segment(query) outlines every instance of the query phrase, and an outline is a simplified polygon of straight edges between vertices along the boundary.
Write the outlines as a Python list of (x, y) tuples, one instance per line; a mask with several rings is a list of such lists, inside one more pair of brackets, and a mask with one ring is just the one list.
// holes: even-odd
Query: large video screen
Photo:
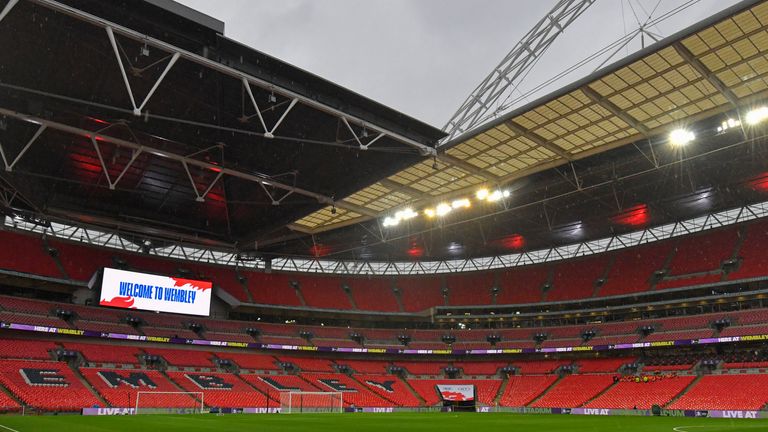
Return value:
[(202, 281), (156, 275), (108, 268), (104, 268), (101, 290), (100, 305), (120, 308), (167, 312), (205, 316), (210, 315), (210, 306), (212, 291), (212, 283), (208, 281)]
[(475, 385), (446, 385), (438, 384), (437, 387), (440, 395), (443, 401), (466, 402), (474, 401), (475, 397)]

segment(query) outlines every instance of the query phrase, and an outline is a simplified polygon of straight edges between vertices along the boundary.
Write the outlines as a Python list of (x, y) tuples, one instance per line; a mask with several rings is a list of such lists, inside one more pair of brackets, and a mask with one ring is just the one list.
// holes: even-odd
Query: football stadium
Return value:
[(0, 391), (0, 431), (194, 431), (501, 430), (706, 432), (768, 430), (768, 1), (741, 0), (664, 38), (642, 27), (643, 47), (524, 103), (510, 104), (510, 93), (566, 27), (588, 12), (595, 0), (559, 0), (474, 91), (443, 128), (434, 127), (224, 35), (224, 22), (171, 0), (0, 0)]

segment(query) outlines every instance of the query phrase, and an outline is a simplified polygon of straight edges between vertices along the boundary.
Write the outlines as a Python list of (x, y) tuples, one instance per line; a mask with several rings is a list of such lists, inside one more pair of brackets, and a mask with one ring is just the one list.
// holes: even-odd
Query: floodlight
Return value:
[(392, 217), (386, 217), (383, 222), (383, 226), (386, 227), (392, 226), (396, 226), (399, 224), (400, 220), (396, 218)]
[(436, 214), (439, 216), (443, 216), (449, 213), (452, 209), (452, 208), (449, 204), (445, 203), (440, 203), (436, 208)]
[(497, 201), (503, 198), (503, 194), (502, 191), (496, 190), (490, 194), (487, 198), (488, 201), (493, 202)]
[(745, 120), (748, 125), (754, 126), (768, 119), (768, 107), (764, 106), (753, 109), (745, 114)]
[(479, 189), (476, 194), (476, 198), (480, 200), (484, 200), (488, 197), (489, 193), (488, 189)]
[(686, 145), (695, 139), (695, 134), (691, 131), (682, 128), (673, 130), (669, 135), (669, 141), (672, 145), (677, 146), (684, 146)]
[(399, 211), (395, 213), (395, 218), (399, 220), (406, 220), (411, 219), (417, 216), (419, 214), (415, 212), (414, 212), (412, 208), (406, 208), (406, 209)]
[(459, 199), (452, 202), (451, 206), (453, 209), (462, 208), (462, 207), (467, 208), (471, 206), (469, 199), (463, 198), (465, 199)]

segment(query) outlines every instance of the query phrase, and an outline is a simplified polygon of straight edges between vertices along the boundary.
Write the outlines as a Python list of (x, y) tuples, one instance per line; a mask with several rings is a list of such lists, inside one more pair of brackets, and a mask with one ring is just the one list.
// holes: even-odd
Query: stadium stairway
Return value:
[(240, 376), (240, 374), (233, 374), (234, 377), (239, 381), (243, 383), (250, 388), (255, 392), (262, 394), (267, 400), (271, 400), (280, 403), (280, 400), (269, 394), (263, 391), (254, 385), (250, 382)]
[[(617, 254), (611, 254), (608, 258), (605, 268), (603, 272), (598, 279), (594, 281), (594, 287), (593, 292), (591, 298), (598, 298), (600, 295), (600, 291), (605, 282), (610, 274), (613, 267), (616, 261)], [(598, 284), (598, 280), (602, 280), (603, 282), (602, 284)]]
[(68, 367), (73, 371), (74, 375), (89, 392), (98, 400), (102, 403), (104, 407), (111, 407), (111, 404), (89, 383), (76, 366), (69, 362)]
[(19, 399), (17, 395), (12, 392), (1, 383), (0, 384), (0, 393), (4, 394), (15, 402), (20, 406), (25, 406), (24, 402), (20, 399)]
[(245, 295), (245, 297), (249, 303), (254, 303), (253, 296), (248, 288), (247, 281), (247, 277), (239, 272), (237, 266), (234, 270), (236, 280), (239, 287), (241, 288)]
[(301, 307), (305, 307), (304, 308), (308, 307), (308, 305), (304, 295), (301, 289), (300, 285), (296, 285), (293, 289), (294, 289), (297, 297), (298, 297)]
[(71, 279), (64, 266), (61, 260), (57, 249), (49, 244), (48, 238), (44, 235), (41, 240), (46, 251), (51, 257), (58, 271), (62, 274), (65, 279)]
[(674, 397), (664, 406), (665, 408), (669, 407), (691, 390), (703, 377), (703, 375), (699, 375), (692, 381), (679, 393)]
[(158, 372), (167, 380), (180, 392), (188, 392), (188, 390), (183, 387), (178, 383), (168, 374), (164, 368), (162, 369), (158, 369)]
[[(677, 247), (679, 244), (679, 238), (674, 243), (674, 245), (668, 255), (667, 255), (661, 268), (656, 270), (663, 270), (667, 274), (669, 273), (671, 265), (677, 252)], [(656, 280), (650, 283), (650, 291), (654, 291), (657, 290), (657, 285), (663, 281), (661, 280)]]
[(564, 379), (564, 376), (559, 376), (556, 380), (537, 396), (530, 401), (526, 406), (530, 407), (544, 397)]
[(498, 392), (497, 394), (493, 400), (493, 405), (498, 406), (505, 392), (507, 387), (509, 384), (509, 377), (505, 374), (503, 375), (501, 386), (500, 384)]
[(343, 291), (344, 295), (348, 300), (350, 305), (351, 305), (352, 310), (359, 310), (357, 303), (354, 297), (351, 292), (352, 288), (348, 285), (346, 285), (347, 289), (343, 284), (342, 289), (342, 293)]
[(605, 388), (603, 390), (596, 394), (591, 398), (584, 402), (580, 407), (584, 407), (588, 406), (591, 402), (597, 399), (603, 395), (608, 392), (619, 384), (619, 381), (614, 381), (612, 384)]
[(401, 405), (387, 395), (382, 392), (377, 392), (372, 390), (371, 386), (363, 382), (354, 374), (349, 374), (351, 375), (346, 375), (356, 383), (362, 388), (370, 391), (379, 397), (392, 404), (392, 406), (397, 406)]
[(403, 383), (405, 387), (414, 397), (420, 401), (420, 405), (423, 406), (427, 406), (426, 400), (413, 388), (407, 380), (399, 376), (398, 375), (398, 379)]
[(394, 282), (392, 282), (393, 294), (396, 300), (396, 302), (398, 306), (398, 312), (406, 312), (405, 307), (404, 309), (403, 301), (401, 293), (398, 289), (396, 289)]

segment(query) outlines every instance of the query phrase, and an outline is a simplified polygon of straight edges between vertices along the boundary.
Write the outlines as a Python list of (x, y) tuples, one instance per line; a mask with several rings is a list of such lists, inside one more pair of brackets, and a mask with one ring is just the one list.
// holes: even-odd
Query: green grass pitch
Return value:
[(491, 414), (471, 413), (393, 413), (389, 414), (355, 414), (231, 415), (218, 416), (206, 414), (200, 415), (152, 415), (85, 417), (72, 415), (58, 416), (0, 416), (0, 432), (48, 432), (52, 431), (75, 432), (139, 432), (212, 431), (219, 432), (242, 431), (275, 432), (376, 432), (413, 431), (436, 432), (481, 432), (494, 431), (527, 432), (561, 431), (566, 432), (744, 432), (768, 431), (768, 419), (755, 420), (747, 419), (740, 420), (672, 417), (613, 417), (565, 415), (522, 415), (498, 413)]

